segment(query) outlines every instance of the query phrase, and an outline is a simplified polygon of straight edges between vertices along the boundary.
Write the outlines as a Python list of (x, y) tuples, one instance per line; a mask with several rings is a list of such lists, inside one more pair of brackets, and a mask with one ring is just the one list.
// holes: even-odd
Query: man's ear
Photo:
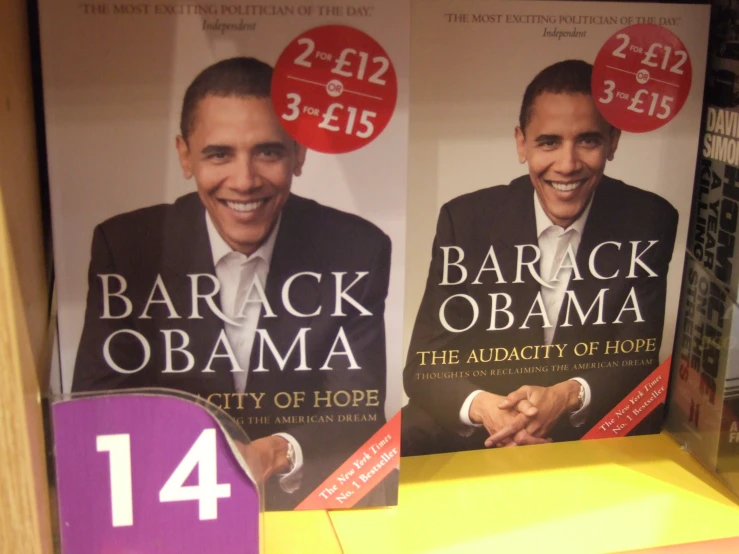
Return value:
[(517, 126), (514, 133), (516, 142), (516, 147), (518, 155), (519, 161), (522, 164), (526, 162), (525, 142), (525, 138), (523, 130)]
[(296, 142), (295, 144), (296, 154), (296, 162), (293, 171), (294, 176), (300, 176), (302, 173), (302, 168), (304, 164), (306, 159), (307, 151), (306, 147)]
[(194, 175), (191, 166), (189, 148), (185, 139), (180, 134), (176, 138), (176, 146), (178, 153), (179, 162), (182, 169), (184, 178), (189, 179)]
[(611, 126), (611, 130), (609, 136), (609, 140), (607, 158), (608, 161), (613, 161), (615, 154), (619, 141), (621, 134), (621, 130)]

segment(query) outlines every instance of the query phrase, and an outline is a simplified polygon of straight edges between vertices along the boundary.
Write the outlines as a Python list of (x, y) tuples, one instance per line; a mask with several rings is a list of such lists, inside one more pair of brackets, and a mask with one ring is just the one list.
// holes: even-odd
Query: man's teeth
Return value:
[(550, 181), (550, 185), (556, 190), (560, 192), (568, 192), (574, 190), (580, 186), (584, 181), (580, 179), (579, 181), (567, 183)]
[(236, 211), (241, 212), (250, 212), (255, 210), (261, 206), (264, 202), (264, 200), (257, 200), (259, 201), (247, 202), (237, 202), (227, 201), (225, 202), (228, 207)]

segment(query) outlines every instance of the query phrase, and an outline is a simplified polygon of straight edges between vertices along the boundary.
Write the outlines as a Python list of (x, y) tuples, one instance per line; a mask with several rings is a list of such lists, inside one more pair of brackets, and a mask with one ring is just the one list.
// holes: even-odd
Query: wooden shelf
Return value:
[(26, 3), (20, 0), (12, 0), (3, 3), (3, 16), (0, 20), (0, 108), (0, 382), (0, 468), (0, 504), (3, 508), (0, 520), (0, 551), (22, 554), (52, 552), (40, 395), (48, 379), (46, 358), (48, 351), (48, 299), (42, 233), (33, 113)]

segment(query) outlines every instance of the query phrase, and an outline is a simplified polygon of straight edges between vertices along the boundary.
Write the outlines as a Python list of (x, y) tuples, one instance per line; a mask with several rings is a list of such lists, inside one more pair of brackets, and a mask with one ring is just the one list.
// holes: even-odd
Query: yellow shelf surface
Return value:
[(342, 549), (331, 523), (329, 513), (325, 511), (301, 511), (299, 512), (269, 512), (265, 514), (263, 522), (263, 531), (265, 535), (264, 554), (270, 554), (282, 553), (289, 554), (342, 554)]
[(391, 508), (326, 512), (268, 514), (266, 518), (267, 554), (343, 552), (347, 554), (442, 553), (512, 552), (557, 554), (616, 552), (739, 536), (739, 505), (724, 486), (666, 435), (658, 435), (404, 458), (401, 464), (400, 506)]
[(708, 554), (736, 554), (739, 550), (739, 537), (734, 538), (720, 539), (705, 542), (691, 543), (686, 544), (652, 548), (635, 551), (630, 551), (631, 554)]

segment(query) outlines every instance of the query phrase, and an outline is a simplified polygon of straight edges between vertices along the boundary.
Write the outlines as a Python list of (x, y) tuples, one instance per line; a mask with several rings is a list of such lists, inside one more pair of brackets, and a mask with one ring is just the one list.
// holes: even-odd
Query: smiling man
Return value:
[[(667, 272), (673, 249), (678, 216), (676, 210), (661, 197), (603, 175), (607, 162), (614, 159), (621, 133), (601, 117), (591, 95), (592, 65), (580, 60), (566, 60), (545, 68), (529, 84), (523, 96), (515, 140), (519, 161), (528, 165), (528, 173), (505, 186), (491, 187), (453, 199), (441, 208), (425, 292), (416, 320), (404, 373), (404, 385), (410, 400), (403, 413), (404, 455), (580, 438), (656, 367), (663, 328)], [(642, 348), (622, 353), (617, 345), (638, 343)], [(656, 431), (648, 422), (637, 431)]]
[(389, 237), (368, 221), (292, 194), (292, 180), (301, 174), (307, 152), (282, 129), (270, 101), (271, 66), (251, 58), (231, 58), (212, 65), (199, 74), (185, 92), (176, 146), (184, 178), (195, 182), (196, 190), (171, 204), (148, 207), (111, 218), (96, 227), (93, 238), (84, 329), (77, 354), (73, 386), (74, 392), (143, 387), (164, 387), (188, 392), (218, 405), (232, 415), (247, 432), (266, 480), (266, 508), (292, 509), (383, 425), (386, 382), (384, 307), (388, 288), (391, 247)]

